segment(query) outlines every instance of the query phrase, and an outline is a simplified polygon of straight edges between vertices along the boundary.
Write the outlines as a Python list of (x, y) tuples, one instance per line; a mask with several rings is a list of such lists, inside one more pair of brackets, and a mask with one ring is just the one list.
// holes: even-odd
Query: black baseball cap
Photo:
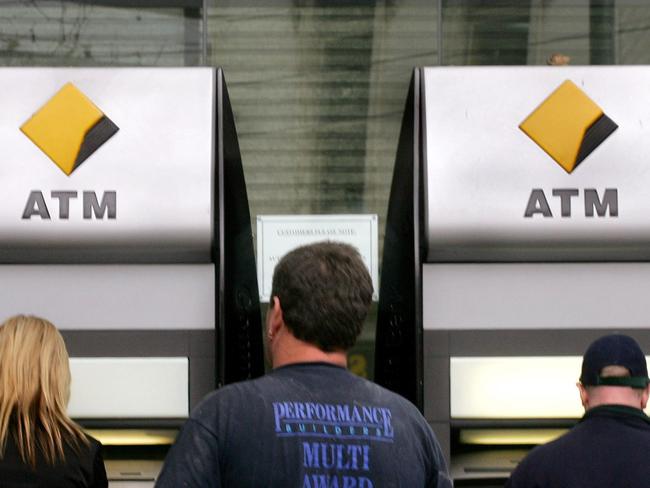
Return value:
[[(588, 348), (583, 357), (582, 370), (579, 382), (586, 386), (626, 386), (634, 388), (644, 388), (650, 383), (645, 356), (637, 342), (631, 337), (621, 334), (610, 334), (602, 337), (593, 342)], [(606, 366), (619, 366), (624, 367), (630, 372), (630, 376), (622, 377), (601, 377), (600, 373)]]

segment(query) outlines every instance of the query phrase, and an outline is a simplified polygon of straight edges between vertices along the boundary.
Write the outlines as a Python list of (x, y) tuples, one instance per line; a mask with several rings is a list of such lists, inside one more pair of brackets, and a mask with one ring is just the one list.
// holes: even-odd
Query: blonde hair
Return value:
[(52, 464), (64, 460), (64, 442), (78, 450), (80, 441), (87, 445), (88, 441), (79, 426), (69, 418), (66, 411), (70, 393), (70, 379), (69, 358), (63, 339), (55, 326), (48, 321), (38, 317), (19, 315), (7, 319), (0, 327), (0, 457), (4, 456), (8, 438), (12, 434), (23, 462), (36, 466), (37, 452), (41, 452), (47, 463)]

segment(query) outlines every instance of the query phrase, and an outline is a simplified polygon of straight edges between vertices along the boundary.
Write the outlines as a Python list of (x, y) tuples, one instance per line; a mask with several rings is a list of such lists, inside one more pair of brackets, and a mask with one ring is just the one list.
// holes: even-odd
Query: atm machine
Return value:
[(449, 67), (415, 68), (405, 109), (389, 203), (378, 312), (375, 379), (418, 405), (435, 432), (448, 458), (456, 486), (500, 486), (530, 448), (560, 435), (580, 418), (582, 411), (575, 385), (579, 377), (582, 354), (593, 339), (615, 330), (635, 337), (646, 352), (650, 351), (650, 317), (647, 300), (650, 283), (650, 199), (647, 192), (650, 114), (648, 110), (650, 71), (647, 67)]
[(3, 90), (0, 94), (0, 183), (2, 198), (0, 209), (0, 316), (4, 318), (19, 313), (42, 315), (61, 329), (71, 357), (72, 387), (69, 414), (104, 443), (110, 487), (152, 487), (166, 452), (189, 412), (207, 392), (223, 384), (263, 374), (259, 297), (246, 191), (235, 127), (222, 70), (210, 68), (145, 69), (137, 68), (3, 68), (0, 72)]

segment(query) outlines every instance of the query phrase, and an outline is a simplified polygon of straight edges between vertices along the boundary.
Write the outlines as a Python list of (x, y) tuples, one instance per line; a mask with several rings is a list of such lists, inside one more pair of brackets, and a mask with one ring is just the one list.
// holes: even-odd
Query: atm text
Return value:
[[(618, 217), (618, 191), (614, 188), (608, 188), (603, 191), (601, 199), (596, 189), (583, 189), (584, 217), (593, 217), (596, 215), (599, 217)], [(545, 193), (543, 189), (538, 188), (532, 190), (527, 204), (524, 216), (526, 218), (531, 218), (538, 214), (544, 217), (554, 217)], [(572, 217), (572, 202), (575, 202), (574, 198), (579, 197), (580, 191), (575, 188), (552, 189), (552, 196), (559, 199), (561, 217)]]
[[(116, 219), (117, 204), (115, 191), (104, 191), (100, 201), (95, 191), (82, 191), (82, 218), (88, 220), (93, 218), (98, 219), (104, 219), (105, 216), (112, 220)], [(50, 209), (46, 203), (43, 192), (34, 189), (29, 195), (23, 212), (22, 219), (28, 220), (34, 217), (39, 217), (43, 220), (50, 220), (51, 216)], [(78, 192), (73, 190), (71, 191), (50, 191), (51, 200), (58, 200), (58, 218), (64, 220), (69, 219), (70, 213), (71, 201), (78, 199)], [(57, 205), (50, 201), (50, 207)]]

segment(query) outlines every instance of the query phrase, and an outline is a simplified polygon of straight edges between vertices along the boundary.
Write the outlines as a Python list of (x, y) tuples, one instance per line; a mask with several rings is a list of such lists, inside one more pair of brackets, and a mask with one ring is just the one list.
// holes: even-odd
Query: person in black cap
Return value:
[(583, 358), (582, 371), (578, 385), (585, 413), (580, 422), (566, 434), (548, 444), (535, 448), (517, 467), (506, 484), (510, 488), (536, 487), (569, 488), (642, 488), (650, 486), (650, 419), (643, 411), (647, 404), (650, 390), (646, 359), (637, 342), (630, 337), (618, 333), (599, 338), (589, 346)]

